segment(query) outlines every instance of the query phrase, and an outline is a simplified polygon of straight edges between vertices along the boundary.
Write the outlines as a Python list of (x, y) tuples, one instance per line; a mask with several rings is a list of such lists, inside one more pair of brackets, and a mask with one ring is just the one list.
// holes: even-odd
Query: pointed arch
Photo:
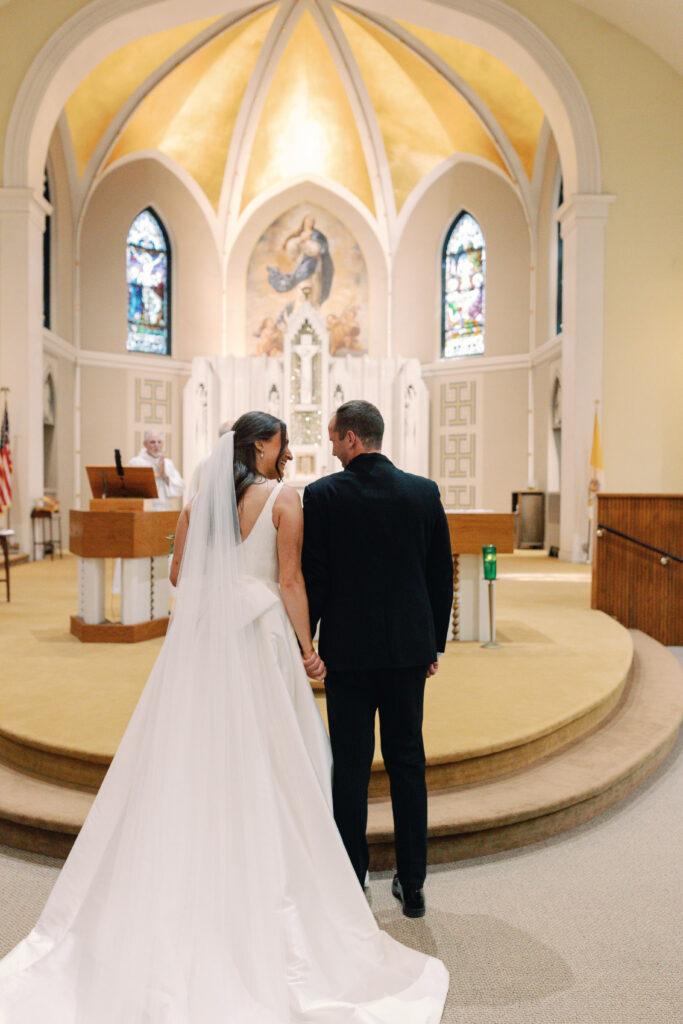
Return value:
[(441, 358), (453, 358), (462, 356), (479, 355), (484, 352), (486, 268), (486, 246), (483, 232), (477, 220), (467, 210), (462, 210), (454, 220), (446, 236), (442, 252), (442, 323)]
[(126, 350), (163, 355), (171, 355), (170, 293), (171, 287), (171, 249), (168, 234), (161, 220), (151, 207), (147, 207), (136, 215), (130, 226), (126, 240), (127, 324)]

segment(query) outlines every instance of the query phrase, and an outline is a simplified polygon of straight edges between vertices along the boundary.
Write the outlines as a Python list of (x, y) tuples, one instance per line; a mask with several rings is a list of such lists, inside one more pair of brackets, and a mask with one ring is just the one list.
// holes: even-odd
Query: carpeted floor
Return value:
[[(665, 764), (637, 793), (593, 822), (563, 836), (512, 852), (432, 870), (427, 883), (428, 913), (423, 921), (407, 921), (390, 893), (390, 873), (378, 874), (371, 879), (371, 904), (379, 924), (399, 940), (443, 958), (451, 974), (451, 987), (442, 1024), (679, 1024), (683, 1019), (683, 904), (681, 882), (683, 839), (683, 740), (679, 742)], [(56, 876), (60, 862), (0, 847), (0, 956), (28, 932), (38, 916)]]
[[(632, 644), (627, 632), (609, 617), (590, 610), (590, 572), (588, 567), (565, 564), (536, 551), (501, 557), (497, 590), (499, 651), (483, 651), (479, 643), (449, 643), (437, 676), (428, 683), (425, 702), (425, 738), (430, 763), (448, 762), (518, 746), (555, 730), (616, 699), (632, 659)], [(22, 565), (13, 572), (12, 603), (0, 605), (0, 663), (0, 729), (5, 735), (42, 748), (71, 751), (96, 758), (112, 757), (163, 641), (159, 639), (136, 644), (82, 644), (69, 634), (69, 616), (76, 610), (77, 560), (68, 554), (63, 559)], [(325, 715), (325, 701), (319, 697), (321, 712)]]

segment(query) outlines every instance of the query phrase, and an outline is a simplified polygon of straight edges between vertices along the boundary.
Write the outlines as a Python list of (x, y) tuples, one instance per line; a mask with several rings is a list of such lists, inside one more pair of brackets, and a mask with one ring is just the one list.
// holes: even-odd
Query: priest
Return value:
[(171, 498), (182, 498), (184, 491), (184, 482), (172, 460), (163, 454), (164, 440), (160, 433), (151, 431), (144, 432), (143, 446), (137, 456), (131, 459), (130, 465), (138, 467), (153, 467), (159, 497), (153, 501), (153, 510), (158, 511), (171, 510)]

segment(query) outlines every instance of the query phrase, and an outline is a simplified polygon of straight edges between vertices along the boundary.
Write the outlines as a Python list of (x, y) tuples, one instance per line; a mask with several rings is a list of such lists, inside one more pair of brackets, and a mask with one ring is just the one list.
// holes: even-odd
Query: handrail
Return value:
[(598, 536), (601, 535), (600, 531), (606, 531), (661, 555), (667, 559), (671, 559), (678, 562), (683, 562), (682, 558), (664, 550), (637, 539), (604, 524), (598, 523), (597, 528)]

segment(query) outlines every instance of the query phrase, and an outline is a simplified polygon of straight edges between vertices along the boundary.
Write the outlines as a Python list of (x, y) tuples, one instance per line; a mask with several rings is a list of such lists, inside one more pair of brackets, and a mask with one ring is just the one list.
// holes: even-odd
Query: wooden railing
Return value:
[(641, 495), (597, 494), (597, 533), (594, 546), (592, 590), (592, 607), (614, 616), (626, 627), (639, 629), (666, 645), (683, 645), (683, 495)]

